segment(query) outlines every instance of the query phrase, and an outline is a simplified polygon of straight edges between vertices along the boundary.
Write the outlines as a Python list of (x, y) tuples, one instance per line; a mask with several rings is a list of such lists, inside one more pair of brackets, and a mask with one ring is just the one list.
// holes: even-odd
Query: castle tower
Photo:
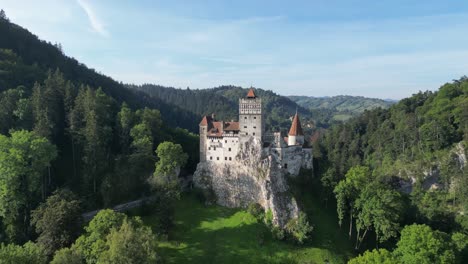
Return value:
[(239, 98), (239, 120), (241, 135), (253, 136), (261, 140), (262, 138), (264, 127), (262, 109), (262, 103), (261, 99), (256, 96), (252, 87), (245, 98)]
[(301, 125), (298, 113), (297, 114), (297, 110), (296, 113), (293, 119), (291, 127), (288, 134), (288, 146), (301, 145), (301, 147), (304, 143), (304, 134)]
[(212, 119), (210, 116), (204, 116), (202, 120), (199, 125), (200, 144), (199, 149), (200, 147), (200, 153), (199, 159), (200, 157), (200, 162), (202, 162), (206, 161), (206, 145), (207, 135)]

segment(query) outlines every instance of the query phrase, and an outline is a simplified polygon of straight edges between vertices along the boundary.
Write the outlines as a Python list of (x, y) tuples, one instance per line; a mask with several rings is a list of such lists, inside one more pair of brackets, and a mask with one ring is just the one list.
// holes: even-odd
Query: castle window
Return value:
[(285, 163), (284, 166), (285, 169), (287, 169), (287, 163)]
[(256, 129), (256, 126), (252, 127), (255, 129)]
[(246, 115), (244, 118), (245, 119), (247, 119)]
[(254, 119), (256, 119), (256, 116), (254, 116)]
[(248, 135), (248, 132), (246, 132), (246, 135)]
[(225, 143), (227, 143), (227, 140), (225, 140)]
[(217, 157), (218, 162), (219, 161), (219, 157)]
[(229, 158), (230, 162), (232, 159), (230, 156)]
[(210, 156), (210, 160), (214, 159), (212, 158), (214, 157)]
[(247, 128), (247, 126), (244, 126), (244, 128)]
[(255, 132), (253, 132), (253, 136), (255, 136)]
[(231, 148), (229, 148), (228, 151), (231, 151)]
[(209, 147), (208, 150), (211, 150), (211, 147)]
[(214, 147), (214, 150), (216, 150), (216, 147)]

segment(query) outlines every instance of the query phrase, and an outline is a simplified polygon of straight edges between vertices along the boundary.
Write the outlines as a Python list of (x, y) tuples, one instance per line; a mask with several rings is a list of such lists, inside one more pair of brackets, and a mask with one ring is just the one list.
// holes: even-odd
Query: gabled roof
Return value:
[(247, 94), (247, 98), (256, 98), (256, 96), (254, 92), (254, 89), (252, 88), (251, 87)]
[(295, 115), (296, 116), (294, 116), (290, 130), (288, 134), (288, 135), (293, 136), (304, 135), (299, 118), (297, 111)]

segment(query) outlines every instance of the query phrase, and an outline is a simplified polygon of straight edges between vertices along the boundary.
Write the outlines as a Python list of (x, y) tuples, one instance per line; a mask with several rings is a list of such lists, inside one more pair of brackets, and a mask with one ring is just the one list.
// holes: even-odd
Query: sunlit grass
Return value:
[[(327, 263), (344, 263), (352, 254), (347, 238), (339, 229), (336, 223), (336, 219), (331, 210), (323, 210), (312, 201), (307, 205), (309, 214), (316, 214), (311, 216), (311, 221), (315, 228), (310, 241), (305, 245), (300, 246), (284, 241), (278, 241), (272, 238), (270, 233), (263, 223), (259, 222), (251, 215), (244, 210), (227, 208), (219, 206), (206, 206), (197, 200), (193, 195), (187, 194), (176, 204), (175, 227), (168, 242), (161, 242), (159, 251), (167, 263)], [(151, 225), (155, 216), (144, 217), (145, 222)]]

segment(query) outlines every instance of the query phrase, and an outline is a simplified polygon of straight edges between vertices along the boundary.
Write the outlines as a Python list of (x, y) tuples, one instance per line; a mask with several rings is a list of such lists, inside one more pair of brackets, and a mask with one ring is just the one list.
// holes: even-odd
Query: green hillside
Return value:
[(336, 121), (345, 121), (352, 117), (356, 116), (367, 110), (371, 110), (377, 108), (381, 108), (386, 109), (396, 102), (372, 98), (368, 98), (360, 96), (351, 96), (339, 95), (341, 96), (325, 97), (292, 96), (288, 97), (302, 107), (312, 110), (330, 110), (331, 118)]
[(97, 72), (91, 68), (71, 57), (67, 57), (58, 46), (40, 39), (32, 33), (18, 25), (5, 20), (0, 20), (0, 47), (3, 51), (0, 57), (0, 91), (4, 91), (21, 85), (26, 87), (26, 89), (31, 89), (35, 82), (44, 80), (47, 76), (47, 71), (59, 69), (63, 75), (65, 79), (69, 80), (76, 85), (81, 84), (85, 84), (97, 89), (101, 87), (104, 92), (120, 103), (125, 102), (134, 109), (146, 107), (158, 109), (161, 113), (165, 122), (172, 126), (176, 126), (188, 129), (191, 131), (198, 131), (198, 122), (194, 121), (199, 118), (192, 113), (184, 111), (175, 105), (170, 105), (163, 101), (156, 98), (151, 98), (144, 93), (128, 89), (122, 84), (109, 77)]
[[(190, 153), (188, 170), (193, 170), (198, 160), (198, 137), (181, 128), (198, 131), (198, 116), (192, 113), (137, 91), (128, 89), (120, 83), (89, 68), (74, 59), (63, 54), (59, 47), (41, 40), (25, 29), (4, 18), (0, 18), (0, 133), (8, 137), (14, 132), (24, 130), (33, 131), (36, 136), (44, 137), (55, 146), (57, 155), (52, 159), (47, 171), (47, 184), (41, 187), (41, 197), (46, 197), (57, 188), (66, 187), (86, 198), (85, 208), (94, 208), (140, 197), (148, 191), (144, 178), (151, 174), (154, 169), (155, 155), (153, 151), (161, 141), (172, 141), (183, 143), (185, 151)], [(29, 229), (23, 235), (23, 239), (31, 234)], [(144, 137), (145, 144), (139, 143), (140, 137)], [(41, 199), (36, 199), (32, 205), (36, 206)]]
[[(369, 232), (376, 237), (377, 243), (383, 244), (389, 251), (381, 251), (369, 253), (354, 263), (366, 263), (364, 259), (380, 256), (380, 261), (390, 261), (407, 263), (402, 259), (424, 258), (423, 263), (465, 263), (468, 256), (465, 243), (459, 249), (453, 245), (459, 237), (466, 242), (468, 231), (468, 171), (465, 159), (468, 153), (468, 80), (465, 76), (460, 79), (445, 84), (436, 92), (420, 92), (402, 100), (387, 109), (378, 108), (364, 113), (341, 124), (335, 125), (323, 135), (316, 157), (320, 160), (318, 166), (324, 194), (336, 199), (338, 219), (343, 226), (349, 225), (350, 237), (356, 237), (356, 247), (359, 247), (359, 241), (370, 241)], [(433, 234), (442, 247), (436, 249), (446, 253), (430, 254), (431, 245), (423, 244), (421, 254), (429, 254), (424, 257), (411, 250), (406, 253), (400, 253), (407, 250), (409, 245), (401, 246), (395, 241), (399, 237), (401, 245), (405, 243), (415, 243), (423, 233)], [(397, 250), (388, 254), (396, 246)], [(352, 217), (346, 217), (351, 213)], [(411, 225), (415, 223), (423, 225)]]

